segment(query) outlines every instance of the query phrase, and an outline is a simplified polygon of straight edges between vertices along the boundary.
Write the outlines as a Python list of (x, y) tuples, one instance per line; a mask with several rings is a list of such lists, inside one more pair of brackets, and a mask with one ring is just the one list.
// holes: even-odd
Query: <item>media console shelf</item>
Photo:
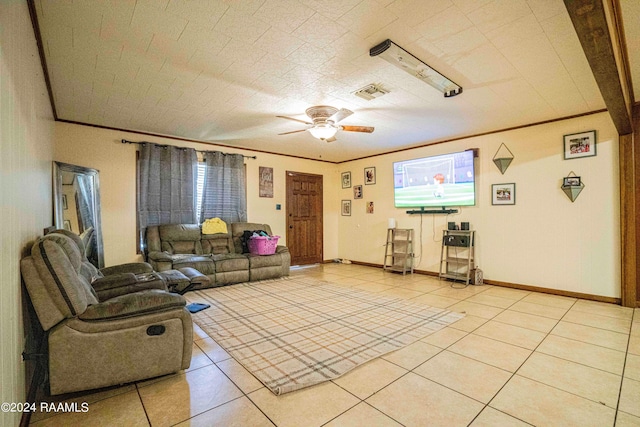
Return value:
[(408, 272), (413, 273), (413, 229), (407, 229), (389, 228), (387, 232), (387, 238), (385, 250), (385, 255), (383, 269), (396, 272), (400, 272), (404, 275)]
[(449, 279), (462, 281), (469, 286), (471, 275), (471, 271), (474, 267), (475, 247), (475, 230), (443, 230), (439, 278)]

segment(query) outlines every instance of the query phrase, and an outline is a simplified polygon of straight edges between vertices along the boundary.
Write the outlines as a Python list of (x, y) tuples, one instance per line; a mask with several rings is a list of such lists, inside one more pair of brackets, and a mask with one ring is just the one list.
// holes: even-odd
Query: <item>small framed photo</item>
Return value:
[(368, 214), (373, 214), (374, 212), (374, 203), (373, 201), (369, 201), (368, 203), (367, 201), (366, 212)]
[(363, 189), (362, 185), (357, 185), (353, 187), (354, 195), (354, 199), (362, 199), (363, 197)]
[(581, 186), (581, 177), (577, 176), (570, 176), (568, 177), (564, 177), (563, 180), (563, 187)]
[(376, 184), (376, 171), (375, 167), (368, 167), (364, 169), (365, 186), (366, 185), (371, 185)]
[(596, 156), (596, 130), (567, 135), (564, 135), (564, 159), (572, 159), (585, 157)]
[(341, 212), (342, 216), (351, 216), (351, 200), (342, 200), (341, 205)]
[(515, 205), (515, 183), (506, 183), (502, 184), (492, 184), (492, 205)]
[(351, 187), (351, 172), (343, 172), (341, 175), (342, 189), (349, 188)]
[(67, 196), (68, 195), (64, 194), (62, 196), (62, 204), (63, 210), (67, 210), (68, 209)]

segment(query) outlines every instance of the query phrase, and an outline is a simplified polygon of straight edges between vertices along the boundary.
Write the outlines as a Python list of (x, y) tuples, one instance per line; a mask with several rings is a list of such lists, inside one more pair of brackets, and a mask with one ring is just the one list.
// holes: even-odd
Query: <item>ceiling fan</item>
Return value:
[(285, 116), (275, 116), (277, 117), (295, 121), (309, 125), (309, 128), (282, 133), (278, 135), (284, 135), (301, 132), (308, 131), (316, 138), (328, 142), (332, 142), (336, 140), (335, 135), (339, 130), (354, 132), (359, 132), (372, 133), (375, 127), (363, 126), (338, 125), (337, 123), (354, 113), (346, 108), (339, 109), (329, 106), (314, 106), (309, 108), (305, 111), (307, 115), (313, 122), (310, 122)]

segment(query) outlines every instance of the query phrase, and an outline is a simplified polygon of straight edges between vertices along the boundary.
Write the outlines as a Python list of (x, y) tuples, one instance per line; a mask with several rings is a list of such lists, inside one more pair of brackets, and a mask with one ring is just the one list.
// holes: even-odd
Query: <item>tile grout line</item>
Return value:
[(140, 393), (140, 387), (138, 386), (138, 382), (135, 383), (136, 392), (138, 396), (138, 398), (141, 404), (147, 420), (147, 422), (150, 427), (152, 426), (147, 409)]
[(625, 377), (624, 376), (626, 368), (627, 361), (629, 353), (629, 348), (631, 340), (631, 335), (636, 311), (635, 308), (632, 312), (631, 320), (629, 330), (629, 335), (628, 337), (624, 360), (623, 367), (621, 375), (620, 387), (619, 387), (617, 403), (615, 410), (614, 421), (614, 426), (616, 425), (618, 414), (620, 410), (620, 402), (622, 395), (622, 389)]
[[(547, 333), (545, 337), (519, 367), (512, 376), (496, 394), (486, 406), (490, 405), (491, 403), (508, 382), (512, 379), (526, 362), (537, 350), (544, 340), (550, 336), (555, 328), (576, 304), (579, 299), (577, 299), (561, 318), (557, 320), (553, 328)], [(578, 397), (593, 402), (602, 404), (602, 402), (597, 402), (591, 399), (579, 395), (573, 392), (567, 391), (534, 379), (527, 377), (522, 377), (555, 389)], [(587, 365), (576, 362), (553, 355), (549, 355), (545, 353), (539, 352), (539, 353), (578, 364), (584, 366), (604, 372), (610, 372)], [(617, 418), (619, 403), (621, 396), (621, 389), (618, 395), (616, 408), (612, 408), (606, 405), (602, 405), (614, 410), (614, 421), (612, 425), (614, 426)], [(625, 365), (623, 365), (623, 371), (620, 377), (620, 390), (624, 379), (624, 370), (628, 353), (628, 347), (625, 356)], [(596, 345), (577, 340), (572, 340), (592, 345)], [(630, 339), (631, 328), (629, 331), (629, 341)], [(599, 346), (599, 347), (606, 348), (606, 347)], [(588, 326), (587, 324), (582, 326)], [(633, 319), (631, 325), (633, 324)]]
[[(256, 409), (262, 413), (274, 426), (277, 426), (273, 420), (250, 398), (249, 394), (250, 394), (261, 389), (259, 388), (248, 393), (247, 393), (237, 384), (233, 380), (222, 368), (217, 365), (219, 364), (212, 359), (208, 354), (201, 349), (203, 353), (211, 362), (243, 395), (235, 398), (214, 407), (210, 408), (203, 412), (190, 417), (175, 424), (177, 424), (189, 420), (197, 416), (205, 413), (225, 405), (233, 401), (246, 397)], [(230, 357), (226, 359), (218, 361), (223, 362), (232, 359), (241, 367), (246, 370), (243, 365), (238, 362), (233, 356), (227, 353)], [(224, 349), (224, 348), (217, 343), (213, 338), (209, 337), (219, 346)], [(195, 369), (194, 371), (206, 367), (207, 365), (200, 368)], [(261, 382), (260, 383), (263, 388), (267, 388)]]
[[(518, 417), (495, 408), (491, 407), (490, 405), (512, 379), (516, 376), (518, 372), (522, 367), (531, 357), (535, 353), (537, 349), (551, 333), (551, 332), (560, 321), (562, 319), (558, 319), (553, 327), (547, 332), (545, 336), (524, 360), (516, 370), (512, 374), (509, 378), (502, 386), (485, 405), (483, 409), (474, 419), (488, 407), (498, 410), (516, 419), (521, 420)], [(531, 424), (532, 423), (522, 420), (521, 421)], [(568, 312), (570, 308), (566, 311)]]

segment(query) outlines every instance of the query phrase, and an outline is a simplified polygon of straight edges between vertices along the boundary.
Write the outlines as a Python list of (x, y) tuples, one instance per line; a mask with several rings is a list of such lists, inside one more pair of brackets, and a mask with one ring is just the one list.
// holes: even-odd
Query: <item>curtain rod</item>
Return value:
[[(143, 141), (139, 142), (126, 140), (127, 139), (123, 139), (120, 141), (124, 144), (153, 144), (163, 148), (171, 146), (172, 145), (164, 144), (159, 144)], [(257, 156), (249, 156), (243, 155), (244, 158), (257, 159)], [(208, 151), (202, 150), (194, 150), (197, 152), (201, 153), (205, 153)], [(227, 153), (223, 153), (221, 154), (227, 155)], [(185, 147), (177, 147), (180, 148), (187, 148)]]

